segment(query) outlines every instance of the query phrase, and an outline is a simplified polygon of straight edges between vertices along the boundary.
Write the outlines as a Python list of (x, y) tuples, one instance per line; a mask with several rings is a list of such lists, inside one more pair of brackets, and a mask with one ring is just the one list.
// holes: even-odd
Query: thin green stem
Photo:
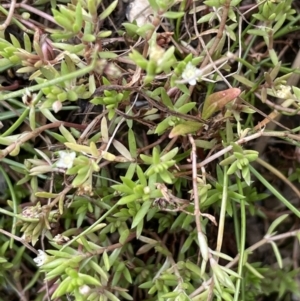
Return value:
[(249, 168), (251, 172), (266, 188), (270, 190), (271, 193), (275, 196), (290, 210), (298, 217), (300, 218), (300, 214), (299, 210), (295, 207), (285, 198), (263, 177), (253, 166), (249, 165)]
[[(16, 220), (17, 211), (17, 207), (18, 207), (16, 194), (10, 179), (5, 170), (0, 165), (0, 171), (2, 174), (6, 182), (11, 195), (12, 200), (13, 204), (13, 211), (14, 213), (12, 227), (11, 232), (14, 236), (15, 235), (16, 229), (16, 224), (17, 218)], [(14, 240), (12, 236), (10, 239), (10, 248), (14, 248), (13, 247)], [(0, 209), (4, 210), (1, 208), (0, 208)]]
[[(175, 30), (175, 38), (177, 42), (179, 39), (180, 31), (180, 27), (182, 24), (182, 18), (184, 17), (181, 17), (177, 18)], [(186, 7), (186, 0), (183, 0), (180, 5), (179, 10), (179, 12), (184, 11)]]
[(13, 125), (4, 132), (1, 136), (2, 137), (6, 137), (13, 133), (23, 122), (27, 117), (29, 113), (30, 109), (29, 107), (25, 109), (22, 114)]
[(224, 228), (226, 215), (226, 211), (228, 194), (228, 181), (227, 170), (227, 166), (225, 166), (223, 172), (224, 173), (223, 186), (222, 197), (220, 214), (218, 231), (217, 244), (216, 251), (221, 252), (222, 242), (223, 244)]
[[(24, 112), (24, 108), (20, 109), (18, 109), (13, 112), (11, 111), (1, 112), (0, 121), (2, 121), (10, 119), (16, 117), (18, 113), (23, 114)], [(78, 109), (78, 106), (66, 106), (61, 108), (61, 111), (75, 110)], [(40, 112), (41, 111), (40, 109), (36, 109), (35, 113), (36, 112)], [(53, 111), (53, 109), (49, 108), (50, 111)]]
[(237, 250), (240, 250), (240, 244), (241, 246), (240, 239), (240, 227), (241, 227), (239, 218), (236, 204), (233, 200), (232, 202), (233, 206), (233, 211), (234, 227), (235, 237), (237, 245)]
[(115, 210), (119, 205), (117, 202), (115, 205), (114, 205), (108, 210), (93, 224), (77, 236), (75, 237), (67, 243), (61, 248), (61, 251), (66, 248), (66, 247), (70, 245), (81, 237), (88, 233), (96, 226), (101, 222)]
[[(37, 222), (40, 220), (37, 218), (31, 218), (23, 217), (22, 215), (12, 212), (9, 211), (2, 208), (0, 208), (0, 213), (2, 213), (9, 216), (19, 219), (26, 222)], [(0, 167), (1, 169), (1, 165)]]
[(247, 62), (246, 59), (240, 58), (236, 56), (234, 56), (235, 60), (239, 62), (246, 67), (248, 72), (251, 70), (254, 73), (258, 72), (257, 71), (257, 67), (255, 67), (252, 65), (250, 64), (252, 63)]
[(10, 166), (12, 166), (23, 169), (23, 170), (25, 169), (25, 165), (18, 162), (16, 162), (13, 160), (5, 158), (4, 159), (3, 157), (2, 162), (8, 164)]
[(92, 64), (84, 68), (59, 77), (51, 80), (48, 80), (43, 83), (37, 85), (31, 86), (6, 94), (1, 94), (0, 97), (0, 101), (5, 100), (9, 98), (19, 97), (23, 95), (28, 92), (33, 92), (38, 91), (46, 87), (53, 86), (62, 82), (63, 82), (79, 77), (81, 77), (90, 72), (95, 68), (96, 58), (96, 54)]
[[(240, 219), (241, 221), (241, 225), (240, 238), (236, 241), (240, 241), (239, 247), (238, 251), (239, 249), (240, 258), (238, 266), (238, 273), (240, 277), (239, 279), (238, 277), (236, 284), (236, 288), (234, 297), (234, 301), (242, 300), (246, 300), (244, 298), (244, 291), (242, 291), (242, 298), (239, 298), (241, 284), (243, 279), (243, 272), (244, 260), (246, 237), (246, 215), (245, 200), (241, 198), (240, 203), (240, 207), (241, 215)], [(239, 194), (244, 195), (241, 181), (237, 176), (236, 178)]]

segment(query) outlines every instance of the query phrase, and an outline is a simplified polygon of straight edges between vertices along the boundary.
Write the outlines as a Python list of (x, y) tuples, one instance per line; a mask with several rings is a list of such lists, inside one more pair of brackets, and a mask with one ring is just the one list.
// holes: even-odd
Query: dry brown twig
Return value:
[(214, 42), (202, 63), (200, 69), (204, 68), (207, 64), (209, 60), (215, 51), (219, 44), (221, 39), (223, 36), (227, 19), (230, 6), (231, 0), (226, 0), (223, 6), (222, 15), (217, 35), (216, 36)]
[(12, 238), (17, 241), (21, 242), (24, 246), (33, 252), (33, 253), (38, 254), (38, 252), (30, 245), (26, 241), (26, 240), (15, 235), (11, 234), (11, 233), (4, 230), (0, 228), (0, 233), (2, 233), (8, 237)]
[(23, 133), (18, 140), (8, 146), (3, 150), (0, 150), (0, 160), (5, 157), (13, 151), (16, 147), (20, 147), (21, 145), (29, 140), (38, 136), (44, 131), (52, 128), (56, 128), (62, 125), (69, 127), (79, 128), (82, 129), (86, 127), (85, 125), (74, 124), (72, 123), (62, 121), (58, 121), (40, 127), (31, 132)]
[[(263, 129), (251, 135), (245, 137), (241, 137), (239, 140), (235, 141), (235, 143), (240, 145), (259, 138), (260, 137), (280, 137), (292, 139), (298, 141), (300, 141), (300, 136), (295, 134), (291, 134), (288, 132), (264, 132)], [(196, 166), (197, 168), (201, 168), (232, 150), (232, 146), (230, 145), (202, 161), (201, 163), (197, 163)], [(180, 169), (190, 169), (190, 164), (184, 164), (179, 166)]]
[[(244, 251), (250, 254), (254, 252), (255, 250), (268, 243), (273, 242), (280, 240), (286, 239), (291, 237), (295, 237), (296, 238), (300, 233), (300, 229), (299, 229), (292, 231), (274, 236), (266, 236), (262, 239)], [(190, 295), (191, 299), (192, 298), (198, 295), (202, 292), (206, 290), (209, 285), (211, 285), (213, 278), (210, 278), (210, 279), (206, 281), (198, 288), (192, 293)], [(235, 266), (238, 262), (240, 258), (240, 254), (239, 253), (236, 257), (225, 266), (227, 268), (231, 268)]]
[(16, 5), (16, 0), (12, 0), (9, 7), (9, 11), (6, 19), (2, 25), (0, 25), (0, 31), (4, 31), (9, 25), (10, 24), (13, 17), (14, 12)]
[(189, 135), (189, 140), (192, 146), (191, 155), (192, 167), (193, 175), (192, 173), (193, 188), (194, 208), (195, 221), (197, 230), (197, 232), (203, 234), (202, 232), (201, 225), (201, 214), (199, 204), (198, 188), (197, 181), (197, 159), (196, 150), (197, 150), (194, 139), (193, 139), (192, 135)]
[[(2, 7), (11, 9), (9, 11), (9, 13), (12, 9), (12, 16), (15, 8), (23, 8), (23, 9), (32, 13), (38, 15), (42, 18), (47, 20), (53, 23), (54, 24), (58, 25), (54, 18), (48, 14), (40, 10), (39, 10), (32, 6), (25, 3), (16, 3), (16, 0), (12, 0), (10, 4), (2, 4)], [(0, 30), (4, 30), (9, 24), (11, 20), (8, 23), (5, 28), (1, 28), (0, 26)], [(4, 22), (7, 23), (7, 20)], [(1, 25), (2, 26), (5, 24)], [(8, 20), (8, 17), (7, 18)]]

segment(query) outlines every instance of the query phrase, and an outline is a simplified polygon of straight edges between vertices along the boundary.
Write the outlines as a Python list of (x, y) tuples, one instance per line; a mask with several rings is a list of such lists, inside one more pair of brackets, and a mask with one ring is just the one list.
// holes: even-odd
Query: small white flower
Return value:
[(279, 98), (286, 99), (290, 97), (291, 94), (290, 90), (291, 92), (291, 86), (280, 85), (279, 88), (279, 90), (277, 90), (277, 95)]
[(60, 168), (65, 168), (67, 169), (72, 167), (73, 166), (73, 162), (76, 156), (76, 153), (74, 152), (59, 151), (59, 155), (60, 157), (58, 161), (56, 162), (56, 166)]
[(38, 250), (38, 255), (37, 257), (33, 259), (36, 264), (38, 267), (42, 266), (45, 262), (47, 258), (47, 254), (43, 251), (42, 250)]
[(187, 80), (190, 85), (196, 85), (196, 80), (198, 76), (197, 73), (197, 68), (190, 62), (188, 62), (182, 74), (182, 78), (185, 80)]

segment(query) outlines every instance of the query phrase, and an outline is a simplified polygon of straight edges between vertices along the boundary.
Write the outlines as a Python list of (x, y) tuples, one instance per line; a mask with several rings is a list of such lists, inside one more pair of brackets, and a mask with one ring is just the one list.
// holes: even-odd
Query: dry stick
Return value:
[(14, 150), (17, 146), (21, 146), (24, 143), (31, 139), (36, 137), (42, 133), (44, 131), (52, 128), (56, 128), (62, 125), (69, 127), (80, 128), (84, 128), (87, 126), (85, 125), (81, 125), (62, 121), (58, 121), (53, 123), (45, 125), (31, 132), (26, 133), (22, 134), (20, 139), (11, 144), (3, 150), (0, 150), (0, 160), (5, 157)]
[(150, 149), (152, 149), (156, 146), (161, 144), (168, 136), (169, 133), (166, 133), (164, 134), (157, 140), (151, 144), (148, 145), (144, 147), (140, 148), (137, 150), (137, 154), (143, 153), (144, 152)]
[[(273, 122), (269, 123), (269, 121), (275, 119), (273, 120), (279, 121), (282, 115), (278, 112), (273, 112), (269, 114), (269, 116), (256, 126), (256, 129), (261, 128), (261, 126), (263, 126), (267, 125), (267, 129), (271, 131), (274, 130), (275, 126), (276, 126)], [(259, 139), (255, 147), (255, 150), (262, 154), (268, 143), (269, 139), (264, 138), (266, 139)], [(287, 85), (294, 86), (296, 86), (299, 80), (300, 76), (299, 74), (293, 73), (289, 79), (287, 81)], [(295, 59), (292, 65), (292, 68), (299, 68), (300, 66), (300, 50), (299, 50)], [(283, 104), (280, 105), (283, 106)]]
[[(262, 121), (257, 124), (254, 128), (254, 130), (258, 130), (263, 127), (267, 126), (268, 130), (273, 130), (275, 127), (275, 123), (272, 122), (268, 127), (267, 124), (271, 121), (276, 120), (277, 122), (277, 124), (281, 116), (279, 112), (277, 111), (273, 111)], [(294, 99), (290, 98), (286, 100), (280, 105), (283, 107), (288, 107), (292, 105), (295, 101)]]
[[(118, 123), (114, 130), (114, 131), (111, 136), (111, 137), (108, 142), (105, 148), (105, 152), (107, 152), (108, 151), (110, 146), (113, 142), (114, 138), (116, 135), (118, 131), (118, 130), (122, 124), (125, 120), (125, 119), (123, 116), (122, 118)], [(137, 94), (135, 99), (131, 106), (126, 113), (127, 114), (129, 114), (132, 110), (135, 105), (136, 102), (138, 98), (139, 94)], [(100, 161), (102, 157), (101, 157), (99, 161), (98, 162)]]
[(201, 69), (206, 66), (209, 60), (209, 57), (211, 57), (215, 51), (217, 47), (220, 42), (221, 38), (222, 38), (226, 23), (230, 6), (231, 0), (226, 0), (223, 6), (223, 10), (221, 19), (220, 24), (217, 35), (211, 48), (210, 49), (208, 54), (203, 61), (200, 68)]
[(84, 131), (83, 131), (78, 140), (78, 143), (81, 143), (88, 136), (89, 132), (91, 132), (98, 123), (105, 115), (107, 112), (106, 110), (99, 115), (94, 118), (90, 124), (89, 123)]
[[(41, 246), (43, 251), (45, 252), (45, 245), (44, 241), (45, 237), (45, 229), (41, 234)], [(52, 193), (53, 193), (54, 180), (54, 176), (55, 176), (53, 172), (51, 173), (50, 188), (49, 192)], [(48, 301), (50, 301), (49, 287), (49, 283), (47, 280), (45, 283), (46, 287), (47, 297), (48, 297)], [(51, 202), (51, 198), (48, 198), (47, 205), (49, 206)], [(61, 193), (60, 193), (59, 198), (60, 200), (61, 194)]]
[(2, 233), (7, 236), (13, 238), (15, 240), (20, 242), (26, 247), (33, 252), (33, 253), (38, 254), (38, 253), (30, 244), (26, 242), (26, 240), (21, 238), (6, 231), (0, 228), (0, 233)]
[[(191, 156), (192, 164), (192, 169), (193, 173), (192, 177), (193, 183), (193, 188), (194, 208), (194, 213), (197, 231), (198, 232), (198, 236), (203, 235), (200, 222), (201, 214), (199, 206), (198, 186), (197, 183), (197, 157), (196, 152), (197, 148), (196, 147), (195, 142), (191, 134), (188, 135), (190, 142), (192, 146)], [(199, 243), (200, 245), (200, 240)]]
[[(203, 236), (200, 220), (201, 216), (199, 205), (198, 187), (197, 184), (197, 158), (196, 151), (197, 149), (193, 138), (192, 135), (188, 135), (189, 137), (190, 142), (192, 146), (191, 156), (192, 162), (192, 173), (193, 187), (194, 207), (194, 212), (198, 236), (198, 240), (200, 249), (201, 251), (201, 241), (199, 237)], [(207, 300), (211, 300), (213, 295), (213, 291), (214, 285), (213, 281), (212, 281), (210, 286)]]
[[(274, 119), (271, 119), (271, 117), (251, 104), (242, 98), (240, 97), (237, 98), (239, 99), (246, 105), (258, 113), (262, 116), (266, 118), (264, 119), (269, 119), (269, 121), (271, 121), (280, 127), (287, 130), (287, 131), (291, 131), (290, 128), (286, 127), (282, 124)], [(260, 131), (263, 127), (261, 126), (259, 127), (257, 127), (256, 130)]]
[(171, 141), (169, 141), (167, 145), (162, 152), (161, 155), (165, 154), (170, 151), (172, 147), (177, 141), (179, 137), (180, 136), (177, 136), (173, 138), (172, 137)]
[(0, 31), (4, 31), (7, 28), (11, 21), (13, 16), (16, 5), (16, 0), (12, 0), (10, 5), (9, 7), (9, 11), (7, 17), (5, 21), (0, 27)]
[[(211, 67), (208, 68), (209, 65), (206, 66), (207, 69), (210, 70), (213, 68), (219, 75), (229, 88), (232, 88), (232, 86), (223, 75), (220, 70), (222, 66), (228, 62), (234, 55), (230, 53), (230, 55), (228, 52), (227, 57), (224, 57), (214, 62), (209, 54), (207, 57), (209, 59)], [(200, 41), (203, 48), (206, 49), (207, 49), (205, 44), (202, 38), (199, 38)], [(217, 64), (221, 64), (218, 67), (217, 69)], [(204, 70), (205, 70), (205, 68), (201, 69)], [(206, 74), (209, 75), (210, 73)], [(202, 74), (205, 75), (205, 73)]]
[[(293, 269), (298, 270), (299, 266), (299, 262), (298, 259), (300, 258), (299, 253), (299, 240), (294, 239), (293, 246), (292, 260), (293, 264)], [(297, 277), (296, 274), (295, 276)]]
[[(108, 90), (133, 90), (142, 95), (152, 106), (156, 108), (162, 112), (181, 118), (182, 118), (194, 121), (206, 123), (204, 122), (206, 121), (197, 116), (180, 113), (171, 109), (170, 109), (162, 103), (156, 101), (147, 95), (144, 90), (141, 89), (137, 87), (127, 86), (115, 85), (111, 85), (113, 86), (102, 86), (96, 89), (95, 93), (92, 95), (100, 95), (103, 91)], [(190, 86), (190, 94), (191, 94), (194, 88), (194, 86)], [(225, 59), (221, 59), (222, 61)], [(180, 82), (182, 81), (177, 81)]]
[[(276, 110), (279, 111), (284, 112), (293, 116), (296, 115), (300, 115), (300, 110), (299, 108), (297, 109), (286, 108), (280, 105), (276, 104), (271, 101), (267, 99), (266, 98), (265, 103), (270, 107), (274, 109), (272, 110)], [(260, 94), (259, 96), (256, 92), (255, 95), (259, 98), (260, 98)]]
[[(295, 237), (299, 235), (300, 233), (300, 229), (274, 236), (267, 236), (267, 235), (261, 240), (256, 243), (244, 251), (249, 254), (253, 253), (255, 250), (264, 245), (268, 243), (284, 239), (291, 237)], [(190, 296), (192, 298), (196, 296), (207, 289), (207, 285), (208, 286), (212, 283), (212, 278), (210, 278), (210, 279), (203, 283), (202, 284), (199, 288), (194, 291)], [(239, 253), (236, 257), (225, 266), (227, 268), (231, 268), (237, 264), (240, 258), (240, 254)]]
[[(193, 11), (194, 9), (193, 18), (193, 23), (195, 32), (198, 37), (200, 35), (197, 27), (196, 12), (195, 14), (196, 8), (195, 3), (193, 3)], [(191, 97), (193, 92), (193, 91), (195, 87), (196, 86), (190, 85), (189, 89), (190, 95)]]
[(298, 188), (290, 181), (277, 169), (275, 168), (271, 165), (265, 161), (260, 158), (257, 158), (256, 161), (258, 163), (265, 168), (271, 172), (271, 173), (275, 175), (281, 180), (288, 186), (292, 189), (299, 199), (300, 199), (300, 192)]
[[(175, 270), (174, 271), (174, 273), (177, 277), (179, 283), (181, 289), (184, 282), (180, 273), (178, 269), (178, 266), (174, 259), (171, 255), (170, 255), (166, 257), (170, 262), (172, 266), (171, 269)], [(169, 251), (169, 253), (172, 254), (169, 250), (167, 246), (166, 245), (165, 241), (161, 240), (159, 236), (155, 233), (152, 234), (152, 235), (165, 249)], [(161, 270), (156, 274), (155, 279), (156, 279), (160, 276), (161, 272)]]
[[(288, 132), (266, 132), (260, 131), (249, 136), (245, 137), (242, 138), (235, 142), (235, 143), (240, 145), (248, 142), (252, 140), (256, 139), (260, 137), (277, 137), (288, 138), (292, 140), (300, 141), (300, 135), (292, 134)], [(227, 146), (227, 147), (223, 149), (199, 163), (196, 164), (197, 168), (200, 168), (204, 166), (222, 156), (228, 152), (232, 150), (232, 146)], [(190, 164), (185, 164), (177, 166), (181, 169), (190, 169)]]
[(87, 252), (85, 255), (85, 257), (90, 257), (104, 253), (104, 251), (114, 251), (116, 249), (121, 248), (127, 243), (134, 239), (136, 237), (136, 233), (130, 233), (127, 238), (124, 242), (125, 243), (118, 243), (105, 247), (100, 247), (102, 248), (93, 252)]
[[(19, 7), (24, 9), (28, 11), (37, 15), (38, 15), (44, 19), (46, 19), (54, 24), (59, 25), (55, 20), (54, 17), (50, 16), (50, 15), (35, 8), (31, 6), (24, 3), (16, 3), (15, 6), (15, 8), (19, 8)], [(12, 0), (12, 2), (11, 4), (3, 4), (2, 7), (6, 8), (10, 8), (11, 11), (12, 3), (14, 2), (16, 2), (16, 0)], [(0, 30), (2, 30), (1, 28), (0, 26)]]
[(63, 191), (53, 200), (51, 202), (49, 205), (49, 206), (51, 209), (59, 202), (61, 198), (66, 196), (66, 195), (70, 190), (74, 188), (71, 184), (70, 186), (65, 187)]

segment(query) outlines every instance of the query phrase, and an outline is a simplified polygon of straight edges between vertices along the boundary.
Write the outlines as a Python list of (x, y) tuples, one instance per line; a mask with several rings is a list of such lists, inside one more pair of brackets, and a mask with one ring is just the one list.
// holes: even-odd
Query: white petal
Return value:
[(66, 168), (66, 164), (64, 162), (63, 158), (61, 158), (56, 162), (56, 166), (60, 168)]
[(69, 155), (72, 159), (75, 159), (76, 155), (76, 153), (74, 152), (70, 152)]
[(38, 267), (43, 265), (46, 259), (46, 255), (47, 257), (46, 253), (41, 250), (38, 250), (38, 256), (32, 260), (34, 260), (34, 261)]
[(73, 162), (76, 156), (76, 153), (74, 152), (70, 152), (60, 151), (59, 153), (60, 157), (58, 161), (56, 162), (56, 166), (60, 168), (71, 168), (73, 166)]
[(196, 79), (191, 79), (190, 81), (189, 79), (189, 84), (193, 86), (196, 85)]
[(58, 152), (60, 157), (60, 158), (64, 158), (67, 154), (67, 152), (65, 151), (60, 151)]

